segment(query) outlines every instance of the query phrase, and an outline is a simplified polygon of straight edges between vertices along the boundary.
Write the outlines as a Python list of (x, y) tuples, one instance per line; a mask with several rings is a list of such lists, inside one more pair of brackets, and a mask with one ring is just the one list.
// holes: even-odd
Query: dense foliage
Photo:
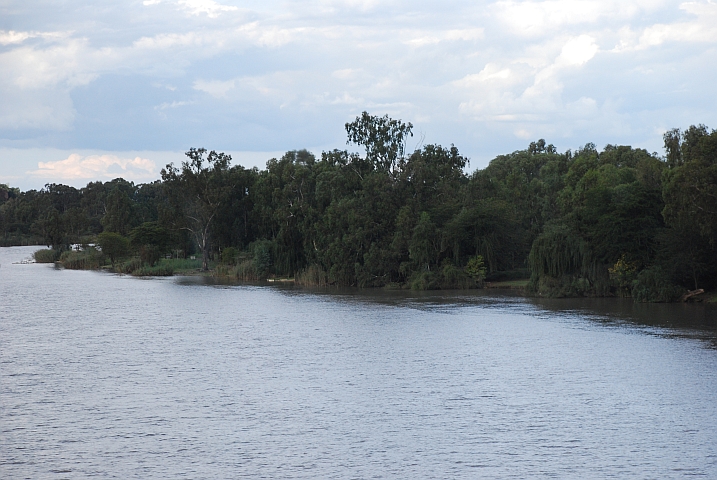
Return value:
[(488, 279), (530, 278), (530, 288), (538, 294), (552, 296), (597, 295), (632, 295), (643, 301), (670, 301), (688, 289), (715, 288), (717, 279), (717, 132), (702, 125), (665, 133), (665, 158), (627, 146), (608, 145), (600, 152), (592, 143), (574, 152), (559, 153), (543, 140), (531, 143), (527, 149), (496, 157), (486, 168), (466, 176), (467, 161), (454, 146), (426, 145), (413, 152), (406, 152), (406, 141), (412, 134), (412, 124), (365, 113), (346, 126), (349, 142), (365, 149), (363, 155), (343, 150), (323, 152), (320, 159), (306, 150), (290, 151), (279, 159), (268, 160), (265, 171), (232, 166), (228, 154), (191, 148), (181, 166), (167, 165), (159, 182), (137, 185), (122, 179), (90, 183), (82, 189), (53, 184), (25, 192), (0, 185), (0, 240), (3, 245), (43, 242), (60, 253), (73, 243), (98, 244), (113, 264), (130, 255), (141, 265), (152, 267), (165, 256), (201, 255), (204, 270), (214, 262), (243, 279), (289, 276), (317, 285), (404, 286), (423, 289), (476, 287)]

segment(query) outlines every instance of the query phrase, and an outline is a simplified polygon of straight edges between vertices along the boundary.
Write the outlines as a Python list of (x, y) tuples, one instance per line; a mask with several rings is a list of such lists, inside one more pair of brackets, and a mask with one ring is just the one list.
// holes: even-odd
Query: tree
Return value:
[(365, 146), (367, 158), (374, 166), (378, 170), (394, 174), (401, 168), (404, 156), (407, 138), (413, 136), (412, 131), (413, 126), (410, 122), (406, 125), (400, 120), (394, 120), (385, 115), (383, 117), (373, 116), (364, 111), (354, 122), (346, 123), (345, 128), (348, 135), (347, 145), (352, 143)]
[(117, 233), (107, 231), (99, 234), (98, 237), (97, 242), (100, 247), (103, 254), (110, 258), (113, 268), (116, 260), (126, 255), (129, 251), (129, 240), (125, 237)]
[(133, 205), (131, 200), (125, 192), (115, 187), (109, 194), (106, 199), (105, 206), (105, 213), (101, 220), (101, 223), (106, 231), (118, 233), (122, 235), (126, 235), (132, 227)]
[(206, 148), (192, 148), (185, 154), (190, 160), (182, 162), (181, 170), (170, 163), (161, 172), (172, 213), (171, 219), (175, 227), (190, 232), (202, 253), (202, 270), (208, 270), (211, 227), (220, 209), (231, 193), (232, 185), (228, 182), (231, 156), (211, 150), (205, 160)]
[(142, 261), (152, 266), (158, 261), (162, 254), (168, 251), (171, 240), (169, 232), (163, 227), (156, 222), (145, 222), (131, 231), (129, 235), (131, 243), (140, 253)]

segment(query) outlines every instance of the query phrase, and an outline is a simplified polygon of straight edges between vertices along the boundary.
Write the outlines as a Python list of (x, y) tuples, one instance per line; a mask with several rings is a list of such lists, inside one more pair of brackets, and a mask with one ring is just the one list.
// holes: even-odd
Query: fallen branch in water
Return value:
[(704, 293), (704, 289), (698, 289), (693, 291), (689, 291), (681, 297), (681, 302), (685, 302), (689, 299), (693, 297)]

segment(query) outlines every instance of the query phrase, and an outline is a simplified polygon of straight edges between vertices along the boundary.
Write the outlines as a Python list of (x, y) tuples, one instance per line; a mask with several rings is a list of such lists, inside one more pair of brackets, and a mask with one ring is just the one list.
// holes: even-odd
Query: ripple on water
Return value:
[(145, 280), (100, 273), (57, 270), (47, 266), (11, 263), (32, 254), (31, 248), (0, 249), (0, 471), (2, 478), (79, 478), (95, 476), (129, 478), (368, 478), (585, 477), (590, 478), (717, 477), (717, 361), (713, 309), (678, 306), (642, 307), (620, 301), (540, 301), (492, 292), (437, 292), (314, 291), (272, 287), (214, 286), (177, 278)]

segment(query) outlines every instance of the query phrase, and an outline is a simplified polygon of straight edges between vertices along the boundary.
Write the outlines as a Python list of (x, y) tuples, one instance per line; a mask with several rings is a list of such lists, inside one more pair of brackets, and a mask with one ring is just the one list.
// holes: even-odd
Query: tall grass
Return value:
[(330, 285), (329, 277), (326, 271), (325, 271), (319, 265), (313, 264), (295, 274), (295, 282), (297, 285), (322, 287)]
[(82, 270), (99, 269), (104, 263), (104, 255), (93, 247), (88, 247), (87, 249), (80, 251), (65, 251), (60, 256), (59, 261), (65, 268), (70, 269)]
[(143, 266), (138, 269), (133, 271), (131, 275), (138, 276), (171, 276), (174, 274), (174, 270), (171, 265), (161, 263), (154, 266)]
[(237, 265), (234, 270), (234, 274), (238, 280), (245, 281), (258, 281), (263, 280), (267, 277), (262, 278), (262, 276), (256, 267), (253, 260), (244, 260)]
[(187, 259), (178, 258), (174, 259), (161, 259), (157, 265), (164, 265), (171, 268), (175, 271), (188, 271), (197, 270), (201, 269), (202, 263), (202, 259)]
[(33, 257), (36, 263), (53, 263), (59, 259), (59, 251), (52, 249), (41, 249), (33, 252)]

